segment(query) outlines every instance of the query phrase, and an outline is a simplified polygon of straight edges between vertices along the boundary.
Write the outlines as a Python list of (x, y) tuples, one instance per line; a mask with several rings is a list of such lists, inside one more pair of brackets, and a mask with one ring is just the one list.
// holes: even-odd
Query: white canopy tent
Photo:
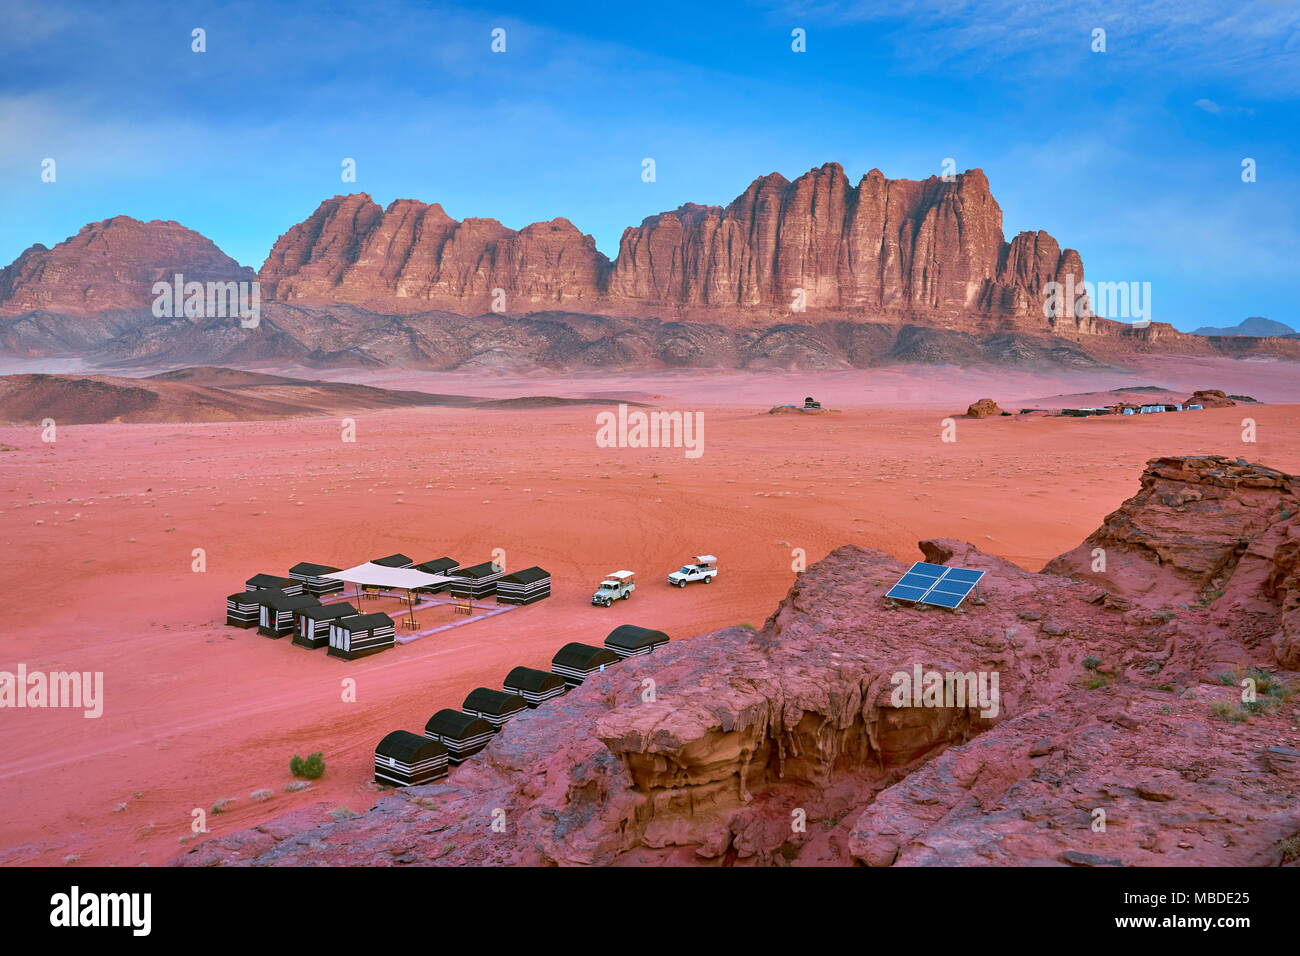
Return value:
[(409, 591), (424, 587), (428, 587), (447, 583), (455, 579), (448, 576), (432, 574), (408, 568), (392, 568), (368, 562), (358, 566), (322, 576), (330, 579), (363, 585)]
[(403, 600), (407, 607), (402, 622), (403, 626), (414, 628), (418, 626), (415, 616), (416, 602), (415, 590), (421, 588), (444, 584), (454, 580), (449, 576), (433, 574), (409, 568), (397, 568), (368, 562), (357, 566), (321, 576), (325, 578), (356, 584), (359, 598), (363, 588), (380, 588), (407, 592)]

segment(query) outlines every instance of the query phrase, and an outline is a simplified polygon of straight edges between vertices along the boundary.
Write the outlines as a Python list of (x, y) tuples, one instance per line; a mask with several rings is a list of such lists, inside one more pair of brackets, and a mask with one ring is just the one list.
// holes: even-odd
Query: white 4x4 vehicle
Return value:
[(712, 555), (700, 555), (693, 558), (693, 563), (685, 565), (678, 570), (669, 574), (667, 579), (669, 583), (678, 587), (684, 587), (689, 583), (700, 581), (711, 583), (712, 579), (719, 573), (716, 566), (717, 558)]

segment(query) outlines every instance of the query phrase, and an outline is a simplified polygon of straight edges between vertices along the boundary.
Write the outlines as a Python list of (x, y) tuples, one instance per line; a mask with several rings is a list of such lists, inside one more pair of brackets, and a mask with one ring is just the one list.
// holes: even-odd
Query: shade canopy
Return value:
[(364, 585), (392, 588), (402, 590), (414, 590), (450, 582), (455, 579), (447, 576), (429, 573), (408, 568), (394, 568), (368, 562), (358, 566), (322, 576), (328, 579)]

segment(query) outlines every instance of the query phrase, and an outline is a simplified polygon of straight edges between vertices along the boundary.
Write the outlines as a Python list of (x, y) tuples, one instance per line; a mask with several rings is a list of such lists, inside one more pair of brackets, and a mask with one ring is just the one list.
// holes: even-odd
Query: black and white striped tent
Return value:
[(411, 568), (414, 560), (401, 553), (395, 553), (395, 554), (380, 558), (373, 559), (370, 563), (384, 567), (397, 568)]
[(259, 592), (260, 611), (258, 633), (271, 638), (280, 638), (295, 631), (297, 614), (306, 608), (319, 606), (320, 602), (317, 598), (302, 594), (290, 595), (278, 590), (268, 590)]
[(628, 624), (617, 627), (611, 631), (604, 641), (604, 647), (613, 651), (621, 658), (646, 655), (667, 644), (670, 639), (664, 632)]
[(513, 718), (528, 708), (527, 702), (517, 694), (480, 687), (469, 692), (462, 706), (462, 711), (467, 714), (481, 718), (489, 723), (497, 733)]
[(325, 646), (328, 642), (331, 624), (336, 620), (357, 615), (359, 611), (349, 602), (339, 602), (331, 604), (305, 608), (299, 611), (297, 617), (297, 625), (293, 640), (293, 644), (313, 649)]
[(260, 615), (260, 594), (263, 592), (246, 590), (235, 594), (229, 595), (226, 600), (226, 625), (244, 628), (252, 628), (258, 626)]
[(333, 593), (342, 592), (344, 588), (344, 582), (327, 578), (322, 576), (341, 570), (331, 566), (302, 562), (293, 566), (289, 571), (289, 577), (303, 584), (304, 593), (319, 597)]
[(393, 620), (385, 613), (372, 613), (338, 619), (330, 623), (328, 655), (350, 660), (370, 655), (395, 646), (395, 626)]
[(530, 708), (535, 708), (545, 701), (561, 696), (567, 691), (567, 686), (563, 678), (553, 673), (520, 666), (511, 670), (503, 682), (503, 691), (522, 697)]
[(460, 568), (451, 575), (453, 579), (449, 586), (452, 596), (482, 599), (494, 593), (499, 579), (504, 575), (505, 571), (490, 561), (466, 568)]
[(263, 573), (259, 573), (248, 579), (245, 583), (246, 591), (271, 590), (279, 590), (290, 595), (299, 595), (303, 593), (303, 582), (292, 579)]
[(577, 642), (571, 642), (557, 651), (552, 660), (552, 672), (562, 678), (568, 687), (575, 687), (581, 685), (589, 675), (603, 671), (607, 665), (619, 662), (620, 658), (614, 651)]
[(447, 749), (449, 762), (455, 765), (484, 749), (494, 734), (494, 727), (484, 719), (459, 711), (447, 708), (439, 711), (430, 717), (425, 727), (425, 736), (442, 744)]
[[(459, 562), (453, 558), (446, 556), (414, 565), (415, 570), (438, 575), (454, 575), (459, 568)], [(418, 589), (421, 593), (435, 594), (447, 590), (451, 582), (442, 583)]]
[(504, 575), (496, 581), (496, 594), (498, 603), (522, 605), (534, 603), (550, 596), (551, 586), (551, 576), (547, 570), (535, 566), (513, 573)]
[(375, 752), (375, 782), (398, 787), (428, 784), (446, 777), (448, 764), (448, 751), (439, 741), (403, 730), (398, 730), (389, 734), (378, 743)]

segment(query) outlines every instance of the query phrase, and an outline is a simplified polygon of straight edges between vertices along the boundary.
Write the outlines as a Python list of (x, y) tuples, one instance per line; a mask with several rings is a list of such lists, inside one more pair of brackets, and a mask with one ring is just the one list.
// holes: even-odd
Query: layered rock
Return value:
[[(451, 220), (440, 207), (401, 199), (383, 210), (365, 194), (333, 197), (277, 241), (259, 275), (279, 300), (311, 304), (342, 301), (401, 312), (440, 308), (463, 312), (486, 311), (496, 304), (513, 313), (570, 305), (623, 316), (662, 314), (744, 324), (791, 314), (851, 313), (864, 317), (924, 317), (930, 322), (1010, 321), (1034, 329), (1054, 329), (1043, 316), (1044, 285), (1071, 275), (1076, 286), (1083, 283), (1082, 261), (1045, 233), (1024, 233), (1005, 243), (1000, 211), (981, 170), (926, 181), (890, 180), (874, 169), (854, 187), (838, 164), (829, 163), (791, 182), (776, 173), (759, 178), (726, 208), (691, 204), (651, 217), (624, 232), (616, 262), (611, 263), (567, 219), (535, 224), (516, 233), (493, 220)], [(1085, 308), (1067, 331), (1091, 332), (1093, 320)]]
[(153, 284), (161, 280), (170, 282), (178, 272), (188, 281), (252, 281), (253, 271), (238, 264), (204, 236), (172, 221), (142, 222), (124, 215), (86, 225), (76, 234), (50, 249), (40, 244), (33, 245), (0, 273), (0, 316), (36, 312), (63, 312), (78, 313), (148, 309), (154, 300)]
[[(1253, 602), (1251, 612), (1226, 629), (1212, 606), (1188, 606), (1169, 616), (1127, 606), (1127, 576), (1110, 587), (1056, 573), (1030, 573), (957, 540), (921, 542), (927, 560), (986, 571), (980, 592), (957, 613), (894, 606), (881, 597), (907, 566), (884, 553), (841, 547), (801, 575), (762, 629), (734, 628), (675, 642), (653, 656), (623, 661), (565, 697), (514, 720), (486, 749), (441, 784), (386, 793), (359, 818), (308, 828), (269, 824), (207, 841), (180, 857), (181, 864), (558, 865), (858, 863), (868, 865), (983, 864), (1127, 865), (1167, 863), (1276, 864), (1300, 825), (1294, 794), (1300, 783), (1300, 731), (1274, 710), (1234, 723), (1215, 718), (1211, 703), (1233, 706), (1238, 688), (1203, 682), (1232, 650), (1243, 665), (1275, 665), (1267, 636), (1298, 604), (1295, 568), (1300, 541), (1289, 531), (1271, 552), (1262, 535), (1254, 539), (1264, 565), (1227, 568), (1227, 600)], [(943, 673), (998, 677), (996, 698), (900, 699), (898, 674)], [(1170, 508), (1152, 488), (1180, 473), (1209, 472), (1196, 458), (1153, 461), (1130, 513)], [(1257, 486), (1236, 482), (1240, 507), (1254, 512)], [(1151, 573), (1180, 582), (1188, 568), (1160, 566)], [(1254, 469), (1228, 478), (1270, 477), (1269, 469)], [(360, 758), (350, 772), (368, 774)]]

